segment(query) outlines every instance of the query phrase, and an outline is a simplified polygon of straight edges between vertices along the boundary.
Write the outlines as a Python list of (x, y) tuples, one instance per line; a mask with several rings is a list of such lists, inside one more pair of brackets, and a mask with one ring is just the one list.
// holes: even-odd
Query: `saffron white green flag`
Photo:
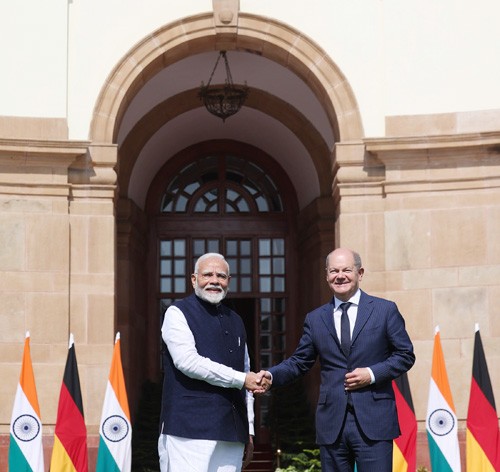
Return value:
[(426, 425), (432, 472), (461, 472), (457, 419), (450, 388), (440, 338), (439, 327), (436, 327), (435, 332), (432, 365), (432, 372), (429, 393)]
[(30, 352), (30, 335), (27, 331), (25, 340), (23, 357), (20, 378), (18, 385), (11, 419), (9, 453), (9, 471), (14, 472), (44, 472), (44, 463), (42, 439), (42, 426), (33, 370)]
[(131, 472), (131, 444), (132, 432), (130, 420), (130, 415), (121, 359), (120, 346), (120, 333), (117, 333), (115, 343), (102, 414), (100, 428), (100, 439), (96, 467), (96, 472)]

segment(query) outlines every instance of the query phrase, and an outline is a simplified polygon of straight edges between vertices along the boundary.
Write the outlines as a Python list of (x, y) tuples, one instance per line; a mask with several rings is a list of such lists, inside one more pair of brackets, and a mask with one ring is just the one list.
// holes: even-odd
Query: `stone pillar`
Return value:
[(29, 329), (31, 336), (31, 353), (42, 418), (46, 459), (50, 460), (59, 396), (68, 349), (69, 333), (74, 334), (91, 464), (95, 461), (98, 442), (98, 431), (115, 334), (115, 250), (116, 246), (114, 205), (116, 189), (116, 174), (113, 169), (116, 162), (116, 147), (91, 147), (89, 143), (58, 140), (0, 139), (0, 275), (2, 282), (0, 289), (0, 365), (4, 388), (0, 390), (0, 436), (8, 435), (12, 406), (19, 377), (25, 333)]

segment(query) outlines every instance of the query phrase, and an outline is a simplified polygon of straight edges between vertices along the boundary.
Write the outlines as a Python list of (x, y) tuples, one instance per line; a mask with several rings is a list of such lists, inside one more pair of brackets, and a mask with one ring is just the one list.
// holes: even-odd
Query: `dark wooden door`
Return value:
[[(151, 245), (156, 249), (150, 263), (155, 274), (154, 291), (151, 295), (153, 308), (160, 322), (166, 309), (174, 301), (192, 293), (190, 278), (197, 257), (207, 252), (219, 252), (225, 256), (230, 266), (231, 280), (226, 303), (241, 315), (246, 325), (252, 370), (265, 369), (283, 360), (286, 348), (287, 320), (294, 319), (294, 269), (294, 222), (296, 207), (290, 184), (283, 173), (270, 160), (254, 149), (250, 153), (248, 147), (222, 145), (218, 143), (181, 156), (159, 174), (148, 198), (148, 210), (151, 227)], [(255, 403), (256, 443), (270, 443), (269, 419), (270, 397), (266, 395), (258, 398)]]

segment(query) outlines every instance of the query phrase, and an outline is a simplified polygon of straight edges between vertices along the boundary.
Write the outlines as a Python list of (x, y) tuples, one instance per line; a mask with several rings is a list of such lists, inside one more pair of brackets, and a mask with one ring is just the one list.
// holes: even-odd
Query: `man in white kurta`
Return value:
[[(243, 466), (250, 462), (253, 451), (254, 422), (253, 395), (247, 390), (246, 401), (249, 440), (245, 448), (244, 442), (181, 437), (164, 433), (162, 424), (158, 447), (161, 472), (239, 472)], [(259, 377), (250, 371), (250, 363), (246, 343), (242, 347), (244, 351), (244, 370), (240, 371), (202, 355), (198, 351), (195, 337), (185, 315), (178, 306), (172, 305), (166, 311), (162, 329), (162, 337), (175, 368), (190, 379), (194, 379), (217, 387), (240, 390), (244, 387), (251, 390), (263, 391), (267, 387), (261, 386)], [(221, 255), (210, 253), (203, 256), (197, 261), (192, 281), (196, 296), (204, 302), (218, 306), (226, 294), (229, 281), (229, 266)], [(218, 411), (212, 411), (210, 415), (217, 415)], [(241, 343), (242, 339), (238, 336), (237, 343)]]

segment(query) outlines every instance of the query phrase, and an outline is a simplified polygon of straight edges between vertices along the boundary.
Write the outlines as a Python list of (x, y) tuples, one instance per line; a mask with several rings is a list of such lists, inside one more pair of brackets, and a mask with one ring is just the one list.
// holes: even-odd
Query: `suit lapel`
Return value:
[(359, 334), (366, 324), (372, 313), (373, 309), (373, 299), (368, 295), (361, 290), (360, 304), (359, 302), (357, 317), (352, 336), (351, 344), (356, 339)]
[(335, 307), (332, 297), (332, 301), (328, 305), (324, 305), (323, 310), (320, 316), (328, 331), (337, 344), (339, 351), (343, 353), (340, 347), (340, 341), (337, 335), (337, 331), (335, 331), (335, 326), (333, 322), (333, 310)]
[(337, 335), (334, 324), (333, 317), (333, 313), (334, 309), (333, 298), (331, 302), (324, 306), (321, 314), (321, 318), (331, 336), (333, 337), (337, 344), (340, 350), (340, 342)]
[[(352, 344), (368, 321), (373, 311), (373, 299), (362, 290), (358, 310), (357, 317), (352, 336), (351, 343)], [(333, 320), (334, 302), (333, 304), (333, 298), (330, 303), (324, 306), (320, 316), (328, 331), (335, 341), (340, 351), (343, 353), (340, 344), (335, 328)]]

